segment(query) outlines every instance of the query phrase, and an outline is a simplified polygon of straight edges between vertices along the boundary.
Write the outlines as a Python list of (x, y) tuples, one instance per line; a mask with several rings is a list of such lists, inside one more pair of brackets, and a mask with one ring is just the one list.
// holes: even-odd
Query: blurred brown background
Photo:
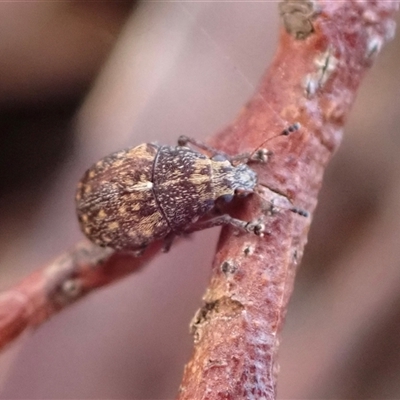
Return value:
[[(274, 54), (279, 25), (277, 3), (154, 3), (110, 2), (100, 3), (36, 2), (32, 3), (0, 3), (0, 289), (5, 289), (82, 238), (75, 219), (73, 198), (76, 183), (89, 164), (112, 151), (151, 140), (173, 144), (180, 134), (203, 138), (227, 125), (250, 96)], [(400, 134), (400, 38), (386, 45), (364, 82), (346, 130), (343, 145), (329, 167), (288, 315), (281, 344), (279, 398), (315, 399), (326, 398), (400, 398), (400, 214)], [(218, 230), (202, 232), (179, 244), (141, 272), (85, 299), (18, 341), (0, 356), (0, 398), (5, 399), (99, 398), (160, 399), (174, 398), (183, 369), (192, 349), (187, 325), (199, 306), (206, 284)]]

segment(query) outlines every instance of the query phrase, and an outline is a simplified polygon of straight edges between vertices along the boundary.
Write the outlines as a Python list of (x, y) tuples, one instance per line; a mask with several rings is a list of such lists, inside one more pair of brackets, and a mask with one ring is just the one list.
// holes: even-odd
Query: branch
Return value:
[[(365, 72), (372, 63), (384, 43), (393, 37), (395, 24), (392, 18), (398, 4), (394, 1), (316, 1), (287, 1), (280, 6), (287, 32), (282, 33), (278, 52), (258, 91), (233, 124), (214, 138), (212, 144), (233, 154), (255, 149), (267, 139), (294, 122), (300, 122), (303, 128), (289, 139), (271, 141), (272, 160), (262, 168), (257, 168), (260, 181), (287, 194), (294, 204), (311, 212), (315, 209), (325, 167), (341, 141), (342, 129), (355, 98), (356, 91)], [(178, 399), (276, 399), (276, 389), (278, 336), (282, 326), (293, 284), (295, 272), (303, 253), (311, 218), (305, 219), (288, 212), (282, 212), (274, 216), (262, 218), (269, 235), (263, 238), (247, 235), (237, 236), (230, 227), (223, 230), (213, 264), (211, 281), (204, 297), (204, 306), (200, 309), (192, 322), (195, 344), (193, 355), (185, 370)], [(256, 198), (240, 207), (236, 216), (245, 220), (253, 220), (262, 216), (262, 202)]]
[(84, 240), (73, 248), (46, 266), (30, 275), (19, 284), (7, 291), (0, 294), (0, 350), (28, 328), (36, 327), (67, 306), (72, 304), (92, 291), (116, 281), (129, 274), (136, 271), (148, 263), (155, 255), (160, 253), (160, 244), (156, 244), (150, 247), (144, 256), (138, 258), (129, 253), (117, 253), (110, 250), (101, 248)]

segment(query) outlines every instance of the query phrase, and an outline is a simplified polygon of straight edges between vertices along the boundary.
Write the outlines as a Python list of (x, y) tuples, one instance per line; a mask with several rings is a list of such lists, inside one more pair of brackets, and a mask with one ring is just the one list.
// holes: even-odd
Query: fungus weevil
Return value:
[[(234, 218), (227, 214), (211, 216), (218, 198), (229, 200), (235, 196), (253, 193), (257, 183), (257, 173), (246, 164), (251, 160), (263, 161), (268, 153), (264, 150), (260, 149), (252, 154), (240, 155), (232, 157), (192, 139), (181, 136), (176, 147), (148, 143), (111, 154), (95, 164), (85, 173), (78, 186), (76, 197), (77, 213), (81, 229), (90, 240), (101, 246), (122, 250), (131, 250), (140, 253), (153, 241), (164, 238), (164, 250), (167, 252), (175, 235), (188, 233), (218, 225), (230, 224), (246, 231), (261, 235), (263, 226), (256, 222), (247, 222)], [(188, 142), (201, 149), (210, 153), (211, 157), (186, 146)], [(299, 128), (299, 124), (295, 124), (280, 134), (286, 135)], [(292, 208), (289, 210), (305, 215), (303, 211)]]

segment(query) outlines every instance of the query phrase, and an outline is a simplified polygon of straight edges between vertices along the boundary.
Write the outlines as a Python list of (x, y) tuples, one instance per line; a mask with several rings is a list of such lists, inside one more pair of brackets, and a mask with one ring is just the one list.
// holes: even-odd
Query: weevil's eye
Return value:
[(214, 161), (223, 161), (227, 160), (227, 157), (225, 155), (221, 154), (215, 154), (211, 159)]
[(231, 202), (232, 201), (234, 196), (232, 195), (227, 195), (229, 194), (225, 195), (224, 195), (220, 197), (222, 201), (226, 202), (227, 203)]

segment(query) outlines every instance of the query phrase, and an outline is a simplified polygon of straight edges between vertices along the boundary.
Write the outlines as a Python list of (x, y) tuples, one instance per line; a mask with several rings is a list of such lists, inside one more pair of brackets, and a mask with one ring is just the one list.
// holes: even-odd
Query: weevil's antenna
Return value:
[(287, 136), (292, 133), (299, 130), (301, 127), (301, 123), (297, 122), (285, 128), (282, 132), (281, 132), (277, 135), (271, 137), (267, 139), (263, 142), (251, 153), (250, 152), (249, 160), (267, 161), (266, 160), (267, 158), (271, 153), (266, 150), (267, 149), (262, 148), (266, 143), (281, 136)]

